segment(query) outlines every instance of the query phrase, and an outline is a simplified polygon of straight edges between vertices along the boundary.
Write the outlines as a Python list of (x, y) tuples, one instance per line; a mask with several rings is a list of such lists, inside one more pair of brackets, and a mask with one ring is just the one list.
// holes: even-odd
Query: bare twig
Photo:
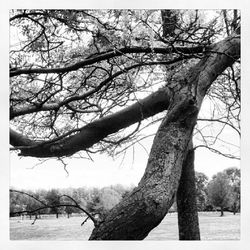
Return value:
[(199, 148), (206, 148), (210, 150), (212, 152), (217, 154), (231, 159), (235, 159), (240, 160), (240, 158), (236, 156), (229, 154), (223, 153), (220, 151), (210, 147), (206, 145), (197, 145), (199, 146), (195, 146), (194, 149), (195, 150)]

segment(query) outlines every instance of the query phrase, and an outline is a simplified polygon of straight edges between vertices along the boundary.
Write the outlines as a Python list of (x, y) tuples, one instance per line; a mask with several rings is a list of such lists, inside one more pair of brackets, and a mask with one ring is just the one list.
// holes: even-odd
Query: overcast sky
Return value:
[[(67, 174), (62, 163), (55, 160), (51, 160), (48, 162), (34, 167), (37, 161), (37, 160), (30, 158), (23, 158), (20, 160), (17, 156), (11, 155), (11, 175), (10, 184), (16, 188), (33, 189), (43, 188), (48, 189), (56, 187), (70, 187), (93, 186), (97, 186), (101, 187), (119, 183), (128, 186), (132, 184), (137, 185), (145, 169), (147, 161), (147, 154), (143, 152), (143, 150), (138, 149), (133, 163), (131, 157), (127, 156), (121, 165), (122, 158), (115, 161), (102, 155), (98, 155), (94, 156), (94, 162), (83, 159), (79, 159), (65, 160), (69, 163), (67, 167), (68, 175)], [(227, 159), (221, 156), (219, 156), (204, 149), (201, 149), (196, 152), (195, 167), (196, 171), (204, 172), (209, 177), (218, 172), (230, 167), (235, 166), (239, 167), (239, 161)]]

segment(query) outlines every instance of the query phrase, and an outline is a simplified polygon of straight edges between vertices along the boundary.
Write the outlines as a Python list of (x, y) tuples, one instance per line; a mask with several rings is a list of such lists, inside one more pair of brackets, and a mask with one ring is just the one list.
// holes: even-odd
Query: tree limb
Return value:
[(119, 49), (110, 50), (104, 53), (100, 53), (100, 54), (92, 58), (86, 59), (80, 62), (78, 62), (69, 66), (64, 67), (52, 68), (28, 68), (15, 70), (11, 70), (10, 73), (10, 77), (19, 76), (17, 75), (26, 74), (39, 74), (60, 73), (64, 73), (77, 70), (88, 65), (92, 65), (101, 61), (110, 59), (114, 57), (121, 56), (126, 54), (137, 53), (157, 53), (161, 54), (178, 53), (182, 53), (187, 55), (201, 53), (204, 51), (204, 46), (197, 46), (195, 47), (169, 47), (171, 48), (157, 47), (153, 48), (149, 47), (127, 47)]
[(156, 114), (168, 108), (170, 102), (171, 96), (169, 89), (165, 88), (166, 89), (161, 89), (145, 98), (126, 108), (118, 112), (99, 119), (81, 128), (80, 132), (75, 135), (67, 137), (61, 137), (61, 139), (55, 142), (56, 138), (50, 141), (40, 142), (31, 140), (10, 128), (10, 144), (21, 151), (20, 155), (24, 156), (43, 157), (58, 157), (67, 155), (71, 155), (77, 152), (77, 151), (87, 149), (108, 135), (116, 132), (133, 124)]
[(15, 110), (11, 109), (10, 112), (10, 119), (12, 119), (19, 116), (27, 114), (36, 113), (41, 111), (45, 111), (56, 110), (63, 106), (64, 105), (68, 108), (70, 108), (68, 104), (74, 101), (81, 100), (83, 100), (88, 97), (100, 90), (115, 78), (122, 74), (124, 74), (128, 72), (128, 71), (138, 67), (157, 65), (168, 65), (173, 64), (184, 59), (188, 59), (191, 57), (189, 56), (180, 56), (172, 60), (167, 61), (147, 62), (132, 65), (121, 70), (108, 77), (108, 78), (104, 80), (98, 85), (94, 88), (80, 95), (77, 95), (71, 96), (58, 103), (46, 103), (34, 105), (25, 106), (21, 108)]

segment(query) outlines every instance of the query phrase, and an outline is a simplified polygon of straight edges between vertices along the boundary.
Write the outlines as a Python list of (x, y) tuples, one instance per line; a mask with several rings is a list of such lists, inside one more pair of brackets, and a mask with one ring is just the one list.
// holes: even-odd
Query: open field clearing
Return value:
[[(10, 239), (13, 240), (86, 240), (88, 239), (93, 228), (93, 224), (89, 219), (82, 227), (81, 224), (85, 218), (77, 217), (72, 217), (68, 219), (67, 217), (62, 217), (58, 219), (54, 218), (38, 219), (34, 225), (30, 225), (34, 221), (27, 219), (23, 220), (13, 218), (10, 221)], [(220, 217), (220, 212), (211, 212), (209, 213), (200, 213), (199, 216), (201, 235), (201, 240), (240, 240), (240, 214), (235, 215), (226, 212), (224, 217)], [(178, 240), (177, 213), (173, 213), (167, 215), (160, 225), (152, 231), (145, 240)]]

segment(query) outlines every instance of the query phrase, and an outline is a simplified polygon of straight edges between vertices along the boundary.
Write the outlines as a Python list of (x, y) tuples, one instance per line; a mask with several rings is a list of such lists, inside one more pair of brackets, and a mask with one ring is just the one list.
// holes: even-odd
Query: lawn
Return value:
[[(200, 226), (201, 240), (240, 240), (240, 214), (232, 215), (234, 214), (225, 212), (225, 216), (220, 217), (220, 212), (203, 212), (199, 214), (199, 222)], [(158, 227), (151, 231), (146, 240), (178, 240), (178, 229), (177, 214), (175, 213), (173, 214), (168, 214), (162, 222)]]
[[(20, 218), (10, 220), (10, 239), (13, 240), (87, 240), (93, 228), (93, 224), (89, 219), (82, 227), (81, 224), (84, 220), (84, 218), (76, 217), (67, 218), (65, 217), (57, 219), (55, 217), (49, 218), (38, 220), (32, 225), (33, 220), (20, 220)], [(211, 212), (209, 213), (200, 213), (199, 216), (201, 236), (202, 240), (240, 240), (240, 215), (238, 214), (234, 215), (226, 212), (224, 217), (220, 217), (220, 212)], [(168, 214), (159, 226), (150, 232), (149, 236), (144, 240), (178, 240), (177, 213)]]

